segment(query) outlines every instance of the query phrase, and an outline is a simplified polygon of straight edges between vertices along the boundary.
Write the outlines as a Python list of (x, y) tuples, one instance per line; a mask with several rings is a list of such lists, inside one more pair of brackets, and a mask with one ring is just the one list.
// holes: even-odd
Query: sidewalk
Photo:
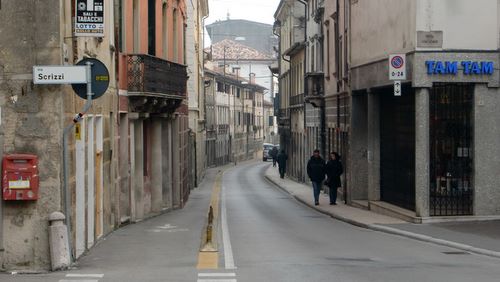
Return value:
[(402, 236), (418, 240), (458, 249), (468, 252), (500, 258), (500, 221), (481, 221), (423, 224), (412, 224), (399, 219), (390, 217), (365, 210), (346, 205), (338, 198), (337, 205), (333, 206), (329, 205), (329, 196), (321, 192), (319, 206), (314, 205), (312, 188), (304, 184), (296, 182), (288, 178), (280, 179), (277, 168), (270, 167), (266, 170), (265, 177), (270, 181), (302, 203), (334, 218), (357, 226), (373, 230)]

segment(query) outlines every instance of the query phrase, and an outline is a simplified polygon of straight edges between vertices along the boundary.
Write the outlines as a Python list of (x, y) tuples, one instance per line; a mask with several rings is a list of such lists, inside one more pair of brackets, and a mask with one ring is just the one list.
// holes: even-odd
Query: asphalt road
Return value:
[(113, 281), (192, 281), (209, 282), (274, 281), (319, 281), (366, 282), (413, 281), (454, 281), (500, 281), (500, 260), (472, 254), (463, 254), (448, 248), (383, 233), (363, 229), (340, 222), (317, 212), (299, 203), (287, 194), (265, 180), (264, 171), (271, 163), (254, 162), (239, 165), (229, 170), (223, 175), (222, 188), (219, 238), (221, 242), (220, 262), (218, 270), (200, 270), (196, 268), (200, 243), (200, 237), (205, 220), (216, 171), (210, 171), (202, 185), (192, 193), (187, 206), (182, 210), (174, 211), (152, 219), (120, 229), (109, 236), (79, 261), (77, 269), (42, 275), (0, 275), (0, 281), (83, 281), (90, 282)]
[(500, 281), (500, 260), (469, 254), (453, 254), (456, 250), (396, 236), (363, 229), (338, 221), (302, 205), (264, 179), (264, 172), (269, 164), (262, 163), (240, 166), (226, 173), (224, 179), (224, 189), (226, 196), (228, 226), (238, 281), (345, 281), (394, 282), (409, 281)]

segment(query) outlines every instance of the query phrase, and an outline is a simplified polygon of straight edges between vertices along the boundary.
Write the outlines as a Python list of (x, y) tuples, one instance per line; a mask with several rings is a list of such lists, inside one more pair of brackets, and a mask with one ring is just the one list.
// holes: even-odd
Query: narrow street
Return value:
[(391, 281), (499, 281), (498, 259), (471, 254), (461, 254), (456, 250), (382, 233), (367, 230), (343, 223), (308, 208), (265, 180), (263, 175), (270, 163), (252, 162), (241, 164), (226, 171), (222, 180), (221, 205), (221, 222), (219, 258), (219, 269), (201, 270), (196, 268), (201, 235), (205, 220), (215, 176), (220, 169), (211, 169), (200, 188), (194, 191), (185, 209), (172, 212), (120, 229), (108, 236), (79, 261), (76, 268), (65, 272), (58, 272), (42, 275), (0, 275), (0, 281), (52, 281), (56, 282), (79, 281), (95, 282), (110, 281), (195, 281), (205, 282), (214, 281), (226, 282), (243, 281)]
[(255, 164), (240, 166), (226, 173), (224, 182), (227, 204), (228, 222), (238, 281), (373, 281), (497, 281), (500, 274), (498, 267), (498, 260), (476, 255), (445, 254), (456, 250), (391, 235), (363, 229), (338, 221), (304, 206), (265, 180), (262, 176), (269, 163)]

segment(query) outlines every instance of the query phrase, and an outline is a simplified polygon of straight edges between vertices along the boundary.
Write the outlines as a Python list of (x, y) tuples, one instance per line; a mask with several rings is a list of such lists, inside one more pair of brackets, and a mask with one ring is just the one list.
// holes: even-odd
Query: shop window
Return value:
[(472, 177), (473, 155), (472, 137), (473, 131), (472, 113), (473, 97), (473, 85), (465, 84), (440, 84), (433, 87), (430, 93), (430, 193), (430, 214), (435, 216), (473, 215), (473, 181)]

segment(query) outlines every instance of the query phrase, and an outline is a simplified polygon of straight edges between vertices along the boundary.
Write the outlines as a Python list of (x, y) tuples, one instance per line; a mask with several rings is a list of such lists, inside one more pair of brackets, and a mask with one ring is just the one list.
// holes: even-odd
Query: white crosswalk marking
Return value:
[(103, 278), (104, 276), (104, 274), (89, 274), (73, 273), (69, 273), (71, 274), (67, 274), (64, 276), (68, 279), (62, 279), (57, 282), (99, 282), (99, 280), (97, 279), (90, 279), (93, 278)]
[(198, 276), (201, 277), (234, 277), (237, 275), (234, 273), (199, 273)]
[(198, 277), (197, 282), (237, 282), (237, 279), (233, 279), (233, 277), (236, 277), (236, 273), (210, 273), (206, 272), (208, 273), (198, 273)]
[(104, 274), (66, 274), (66, 277), (81, 278), (103, 278), (104, 276)]
[(68, 280), (62, 279), (64, 280), (59, 280), (59, 282), (98, 282), (100, 281), (96, 279), (92, 279), (78, 280)]
[(198, 279), (198, 282), (237, 282), (237, 280), (235, 279)]

